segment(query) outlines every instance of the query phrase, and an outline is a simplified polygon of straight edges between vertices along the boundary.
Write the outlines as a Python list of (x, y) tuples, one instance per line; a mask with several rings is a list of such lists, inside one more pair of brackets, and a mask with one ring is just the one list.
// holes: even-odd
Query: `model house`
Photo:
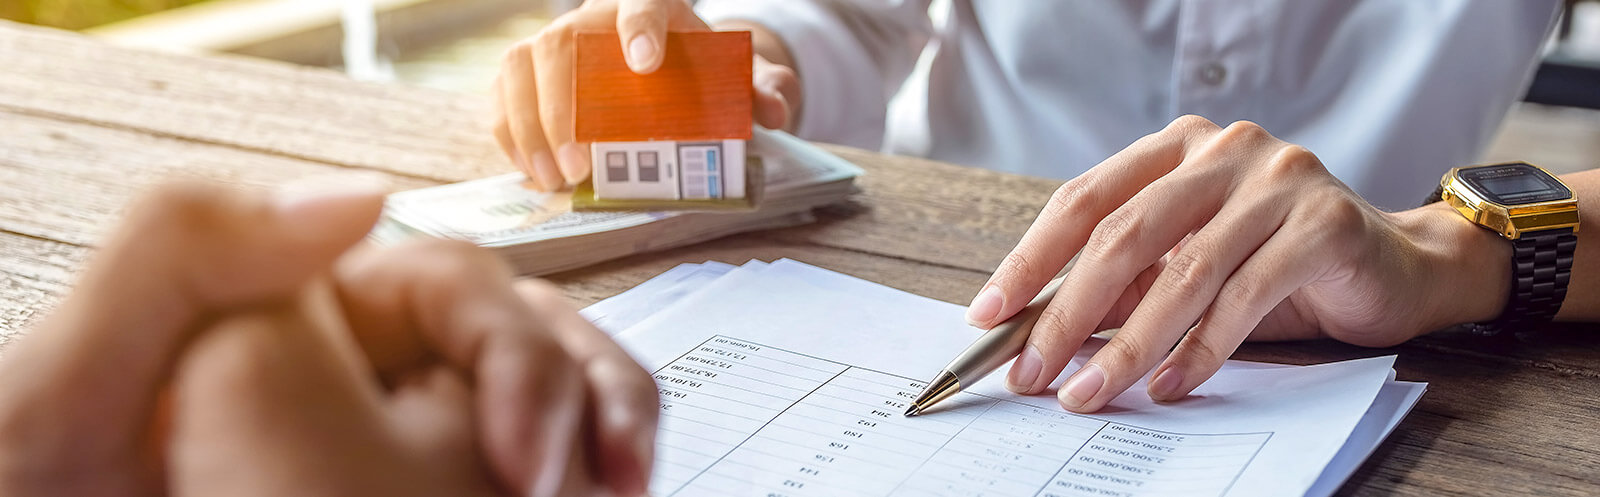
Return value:
[(648, 75), (635, 74), (626, 64), (616, 33), (578, 33), (576, 40), (575, 81), (575, 140), (591, 143), (593, 165), (592, 186), (596, 199), (738, 199), (746, 196), (745, 144), (752, 134), (752, 52), (749, 32), (673, 32), (667, 36), (664, 61), (659, 69)]

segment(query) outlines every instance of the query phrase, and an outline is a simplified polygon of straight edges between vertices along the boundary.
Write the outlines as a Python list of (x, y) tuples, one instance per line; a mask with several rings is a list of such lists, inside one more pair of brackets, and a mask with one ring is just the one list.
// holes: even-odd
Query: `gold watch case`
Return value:
[[(1579, 222), (1579, 213), (1575, 193), (1564, 199), (1513, 205), (1506, 205), (1492, 201), (1466, 183), (1459, 174), (1464, 170), (1514, 165), (1526, 163), (1505, 163), (1454, 168), (1441, 178), (1441, 199), (1466, 218), (1481, 226), (1499, 233), (1508, 239), (1514, 240), (1520, 238), (1522, 233), (1571, 227), (1577, 233)], [(1571, 192), (1570, 187), (1543, 168), (1532, 164), (1525, 164), (1535, 168)]]

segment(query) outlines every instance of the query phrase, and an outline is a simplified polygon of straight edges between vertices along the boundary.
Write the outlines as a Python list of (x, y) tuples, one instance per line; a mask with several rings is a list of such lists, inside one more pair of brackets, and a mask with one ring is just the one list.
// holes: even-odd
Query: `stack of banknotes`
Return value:
[(391, 244), (421, 236), (462, 240), (493, 249), (523, 275), (541, 275), (585, 266), (638, 253), (666, 249), (748, 231), (793, 226), (814, 221), (811, 209), (841, 201), (857, 191), (853, 180), (863, 172), (859, 167), (786, 133), (757, 129), (751, 141), (751, 153), (759, 155), (765, 167), (765, 193), (757, 210), (733, 212), (573, 212), (570, 208), (570, 192), (542, 193), (526, 187), (524, 175), (517, 173), (397, 193), (388, 198), (383, 219), (368, 238), (380, 244)]

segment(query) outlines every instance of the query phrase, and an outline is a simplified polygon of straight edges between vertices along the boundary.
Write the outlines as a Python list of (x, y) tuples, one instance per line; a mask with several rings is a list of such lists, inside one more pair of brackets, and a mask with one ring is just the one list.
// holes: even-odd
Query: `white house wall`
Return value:
[(723, 151), (726, 158), (726, 175), (724, 181), (725, 190), (723, 198), (744, 198), (747, 194), (745, 190), (746, 184), (746, 141), (737, 139), (723, 140)]
[(599, 142), (592, 144), (593, 184), (597, 198), (629, 199), (680, 199), (679, 190), (677, 141), (650, 141), (646, 142)]
[(592, 144), (593, 184), (597, 198), (625, 199), (705, 199), (744, 198), (746, 194), (745, 140), (731, 140), (683, 142), (676, 141), (616, 142), (597, 142)]

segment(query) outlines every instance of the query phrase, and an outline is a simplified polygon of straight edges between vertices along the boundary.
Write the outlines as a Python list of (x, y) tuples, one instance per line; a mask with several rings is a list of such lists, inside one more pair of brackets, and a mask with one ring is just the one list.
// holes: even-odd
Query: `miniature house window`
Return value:
[(638, 177), (640, 182), (658, 182), (660, 177), (659, 158), (659, 154), (654, 151), (642, 151), (638, 153)]
[(611, 182), (626, 182), (629, 180), (627, 156), (626, 152), (618, 151), (606, 152), (607, 180)]
[(712, 143), (679, 143), (682, 187), (680, 193), (682, 198), (691, 199), (722, 198), (721, 186), (722, 179), (719, 167), (717, 150), (720, 144)]

